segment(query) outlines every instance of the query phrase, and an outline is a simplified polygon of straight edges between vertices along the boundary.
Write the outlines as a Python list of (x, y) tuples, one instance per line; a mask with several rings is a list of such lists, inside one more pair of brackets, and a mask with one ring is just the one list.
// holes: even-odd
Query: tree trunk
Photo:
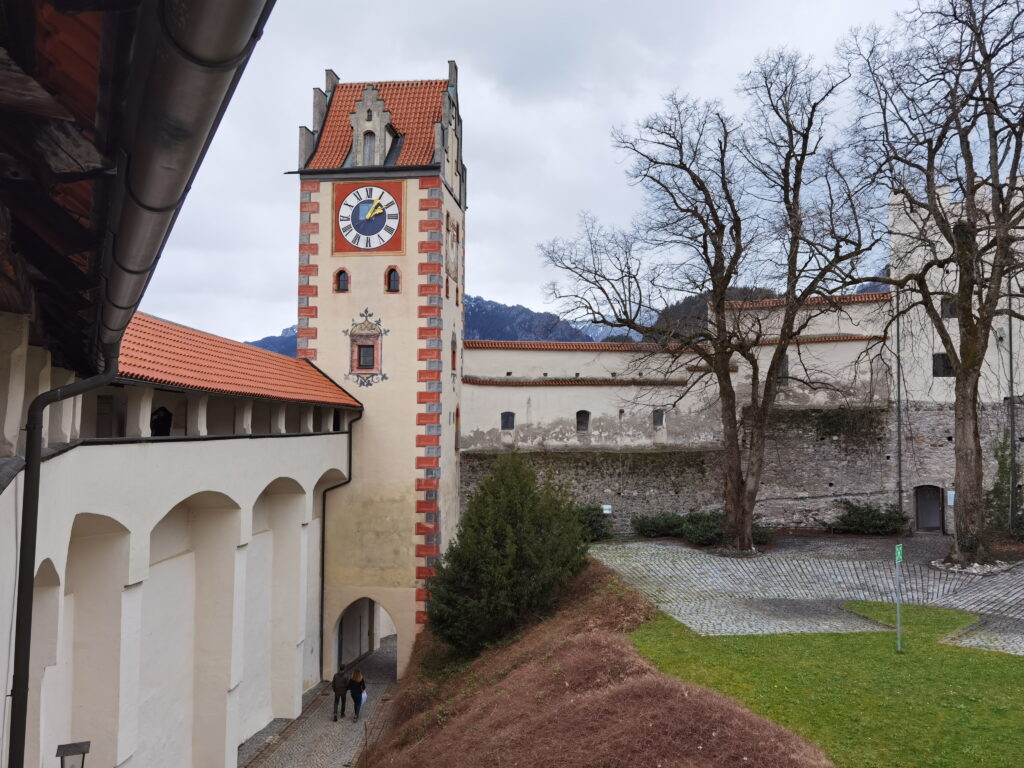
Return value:
[(962, 565), (987, 561), (989, 556), (984, 536), (984, 497), (981, 444), (979, 431), (977, 407), (979, 372), (976, 368), (961, 372), (955, 383), (955, 414), (954, 437), (955, 459), (954, 539), (946, 561)]
[[(735, 395), (730, 383), (721, 382), (719, 387), (721, 398), (720, 402), (723, 437), (723, 456), (725, 528), (727, 544), (742, 549), (742, 542), (751, 540), (749, 515), (745, 514), (744, 501), (746, 497), (739, 429), (736, 414), (736, 404)], [(746, 548), (750, 548), (753, 543), (749, 543)]]

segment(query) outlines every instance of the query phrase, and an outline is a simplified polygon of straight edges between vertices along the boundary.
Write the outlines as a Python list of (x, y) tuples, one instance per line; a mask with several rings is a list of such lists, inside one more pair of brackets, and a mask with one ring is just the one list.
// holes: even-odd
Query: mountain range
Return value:
[[(511, 306), (473, 296), (465, 296), (465, 339), (472, 339), (538, 341), (590, 341), (601, 340), (615, 331), (599, 326), (570, 323), (549, 312), (537, 312), (521, 305)], [(280, 334), (245, 343), (289, 356), (296, 356), (297, 326), (292, 326), (282, 330)]]

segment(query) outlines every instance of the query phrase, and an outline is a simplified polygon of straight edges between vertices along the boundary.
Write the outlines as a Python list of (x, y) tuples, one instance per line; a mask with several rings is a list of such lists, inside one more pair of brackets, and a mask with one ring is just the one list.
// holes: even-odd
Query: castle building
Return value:
[[(297, 358), (284, 357), (136, 311), (169, 231), (272, 6), (263, 0), (181, 0), (172, 19), (159, 3), (67, 14), (48, 4), (0, 0), (3, 17), (19, 22), (0, 29), (0, 86), (6, 114), (0, 133), (0, 542), (0, 652), (11, 706), (4, 711), (0, 766), (51, 766), (57, 745), (90, 740), (89, 763), (124, 767), (235, 766), (238, 746), (274, 719), (298, 717), (304, 693), (397, 634), (399, 676), (427, 614), (429, 578), (457, 531), (462, 500), (496, 455), (516, 448), (575, 489), (581, 502), (607, 504), (620, 531), (634, 514), (713, 509), (719, 503), (717, 402), (699, 360), (665, 359), (647, 344), (463, 341), (467, 201), (456, 66), (438, 80), (344, 84), (328, 70), (325, 88), (314, 90), (312, 125), (298, 134)], [(815, 316), (793, 348), (770, 443), (759, 511), (775, 526), (821, 528), (843, 498), (890, 502), (901, 486), (917, 530), (941, 530), (952, 500), (951, 386), (934, 334), (921, 322), (893, 329), (890, 294), (864, 294), (806, 308)], [(987, 443), (1005, 435), (1009, 371), (1019, 378), (1008, 323), (990, 351), (983, 394)], [(770, 325), (779, 305), (769, 300), (732, 307)], [(893, 407), (895, 381), (904, 382), (901, 408)]]

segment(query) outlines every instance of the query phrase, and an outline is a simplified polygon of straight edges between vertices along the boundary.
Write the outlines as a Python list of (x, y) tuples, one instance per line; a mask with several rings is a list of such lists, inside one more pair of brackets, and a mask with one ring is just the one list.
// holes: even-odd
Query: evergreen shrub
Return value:
[[(635, 533), (645, 537), (671, 537), (680, 538), (695, 546), (721, 546), (726, 543), (725, 526), (725, 515), (721, 512), (708, 512), (683, 515), (663, 513), (633, 517), (632, 523)], [(771, 542), (771, 530), (755, 521), (752, 527), (752, 537), (755, 545), (765, 545)]]
[(612, 539), (613, 533), (611, 524), (599, 506), (579, 507), (577, 511), (585, 542), (591, 542)]
[(838, 502), (844, 510), (832, 528), (832, 532), (871, 535), (894, 535), (899, 533), (905, 528), (906, 520), (896, 504), (881, 505), (871, 502), (860, 502), (849, 499), (842, 499)]
[(474, 653), (508, 635), (552, 604), (558, 593), (584, 567), (586, 547), (575, 501), (564, 490), (547, 482), (539, 483), (535, 472), (515, 452), (500, 457), (469, 500), (455, 541), (449, 546), (429, 584), (431, 599), (428, 605), (429, 624), (435, 636), (464, 653)]

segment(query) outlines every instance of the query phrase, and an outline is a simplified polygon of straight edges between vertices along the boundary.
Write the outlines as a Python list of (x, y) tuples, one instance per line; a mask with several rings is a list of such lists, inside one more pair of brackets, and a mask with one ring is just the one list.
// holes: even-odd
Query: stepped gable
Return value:
[(336, 406), (361, 408), (361, 404), (307, 360), (288, 357), (161, 319), (137, 311), (125, 333), (119, 363), (119, 376), (130, 379), (190, 389), (243, 396)]
[(449, 86), (448, 80), (426, 80), (422, 81), (399, 81), (338, 84), (333, 90), (327, 114), (322, 127), (316, 149), (306, 166), (307, 169), (330, 169), (342, 167), (352, 147), (353, 133), (350, 117), (365, 89), (370, 86), (377, 89), (391, 116), (391, 125), (404, 141), (395, 166), (410, 166), (425, 165), (434, 162), (435, 144), (435, 126), (442, 118), (442, 96)]

